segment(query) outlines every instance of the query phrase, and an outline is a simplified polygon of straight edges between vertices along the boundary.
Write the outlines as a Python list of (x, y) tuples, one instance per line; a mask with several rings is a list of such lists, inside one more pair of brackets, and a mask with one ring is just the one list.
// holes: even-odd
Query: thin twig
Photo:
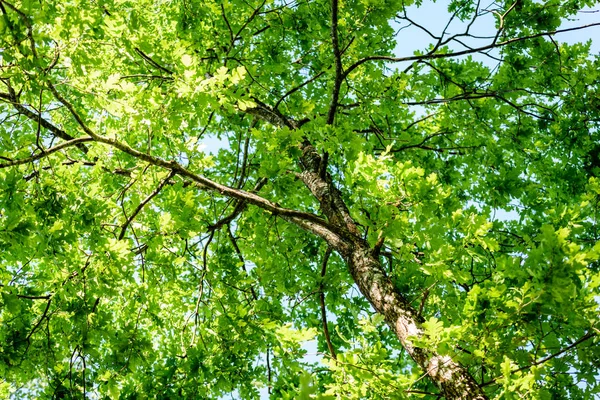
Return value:
[[(49, 131), (55, 136), (65, 140), (73, 140), (75, 138), (67, 133), (63, 130), (54, 125), (44, 118), (30, 110), (21, 103), (19, 101), (19, 97), (12, 86), (7, 82), (5, 82), (9, 93), (0, 93), (0, 98), (8, 100), (19, 113), (25, 116), (32, 121), (40, 125)], [(78, 144), (78, 147), (82, 152), (87, 153), (87, 148), (82, 144)]]
[(120, 233), (117, 240), (121, 240), (124, 238), (127, 228), (146, 204), (152, 200), (156, 196), (175, 174), (172, 170), (167, 177), (160, 183), (158, 187), (141, 202), (136, 208), (132, 214), (125, 222), (122, 226)]
[[(241, 201), (237, 201), (236, 205), (232, 213), (226, 217), (225, 217), (213, 224), (208, 227), (209, 231), (214, 231), (219, 229), (223, 226), (230, 224), (245, 208), (248, 202), (240, 200)], [(257, 183), (252, 191), (252, 192), (256, 192), (262, 188), (269, 180), (266, 178), (261, 178)]]
[(327, 317), (325, 301), (324, 286), (324, 280), (326, 273), (327, 264), (329, 259), (332, 252), (331, 247), (328, 247), (324, 255), (321, 271), (321, 280), (319, 294), (319, 298), (321, 311), (321, 315), (324, 334), (328, 348), (332, 358), (335, 360), (337, 360), (336, 352), (331, 341), (330, 335), (327, 322)]
[(333, 124), (339, 100), (339, 94), (342, 81), (345, 77), (342, 70), (341, 54), (339, 46), (338, 29), (338, 0), (332, 0), (331, 3), (332, 8), (331, 19), (331, 37), (335, 63), (335, 73), (334, 84), (331, 103), (328, 113), (327, 122), (329, 125)]
[(549, 36), (561, 33), (584, 29), (596, 26), (600, 26), (600, 22), (577, 27), (555, 30), (511, 39), (498, 43), (494, 43), (481, 47), (450, 53), (440, 53), (402, 57), (380, 56), (368, 56), (357, 61), (345, 70), (343, 76), (345, 79), (352, 71), (361, 65), (369, 61), (374, 61), (378, 60), (390, 62), (401, 62), (416, 61), (432, 59), (451, 58), (475, 53), (500, 47), (527, 40), (545, 36)]
[[(247, 272), (245, 260), (237, 243), (237, 241), (233, 234), (231, 230), (231, 227), (228, 225), (226, 230), (231, 243), (242, 265), (242, 268), (247, 275)], [(255, 291), (253, 286), (250, 286), (250, 290), (253, 298), (255, 301), (259, 299)]]
[(150, 57), (138, 48), (137, 47), (133, 49), (147, 62), (154, 67), (167, 73), (172, 76), (173, 72), (174, 71), (169, 70), (168, 68), (164, 67)]
[[(511, 371), (510, 374), (513, 374), (518, 372), (527, 370), (533, 367), (544, 363), (565, 353), (569, 351), (577, 346), (582, 343), (598, 335), (594, 332), (588, 332), (583, 336), (579, 339), (570, 345), (544, 358), (522, 367), (520, 367)], [(500, 376), (494, 378), (491, 380), (480, 385), (482, 387), (490, 385), (496, 382), (496, 381), (501, 378)]]
[(276, 103), (273, 108), (277, 109), (283, 100), (284, 100), (289, 96), (302, 88), (307, 85), (311, 83), (317, 79), (325, 73), (325, 71), (322, 71), (305, 81), (299, 85), (291, 89), (282, 96)]
[(46, 157), (53, 153), (60, 151), (60, 150), (86, 142), (94, 141), (94, 139), (89, 137), (84, 137), (82, 138), (73, 139), (46, 150), (30, 157), (24, 158), (25, 159), (12, 160), (4, 163), (0, 163), (0, 168), (6, 168), (8, 167), (26, 164)]

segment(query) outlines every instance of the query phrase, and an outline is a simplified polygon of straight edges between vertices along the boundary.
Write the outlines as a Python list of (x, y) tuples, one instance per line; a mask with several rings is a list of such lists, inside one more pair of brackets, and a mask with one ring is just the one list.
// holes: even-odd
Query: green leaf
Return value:
[(5, 292), (1, 292), (2, 300), (3, 304), (9, 312), (15, 315), (18, 314), (21, 310), (21, 306), (20, 301), (16, 295), (9, 293)]
[(121, 392), (118, 383), (112, 379), (107, 382), (108, 392), (109, 396), (111, 400), (119, 399), (120, 398), (120, 394)]

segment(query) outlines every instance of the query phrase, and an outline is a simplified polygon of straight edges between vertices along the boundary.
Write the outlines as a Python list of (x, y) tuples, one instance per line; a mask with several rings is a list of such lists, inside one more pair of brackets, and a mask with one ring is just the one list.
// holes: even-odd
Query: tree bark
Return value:
[(454, 361), (448, 356), (443, 356), (431, 351), (413, 346), (409, 337), (421, 337), (424, 333), (421, 327), (422, 319), (402, 294), (398, 292), (392, 281), (386, 275), (379, 260), (374, 256), (371, 248), (365, 242), (355, 241), (351, 246), (349, 254), (343, 256), (347, 263), (351, 274), (360, 291), (369, 301), (375, 310), (383, 315), (387, 323), (394, 332), (407, 352), (411, 357), (440, 389), (442, 394), (448, 399), (487, 399), (486, 395), (466, 369)]
[(320, 202), (322, 211), (331, 225), (335, 226), (339, 232), (345, 232), (337, 241), (328, 241), (330, 246), (336, 250), (344, 259), (354, 280), (362, 294), (367, 298), (375, 310), (384, 316), (387, 323), (394, 332), (407, 352), (439, 388), (446, 399), (470, 399), (485, 400), (487, 396), (467, 370), (448, 356), (439, 355), (432, 351), (413, 346), (410, 338), (423, 336), (424, 332), (421, 326), (423, 321), (416, 310), (398, 290), (386, 274), (380, 261), (376, 250), (360, 237), (358, 228), (344, 202), (339, 191), (334, 185), (329, 175), (321, 173), (323, 160), (313, 146), (306, 139), (301, 146), (303, 152), (301, 163), (303, 171), (299, 176), (307, 187)]

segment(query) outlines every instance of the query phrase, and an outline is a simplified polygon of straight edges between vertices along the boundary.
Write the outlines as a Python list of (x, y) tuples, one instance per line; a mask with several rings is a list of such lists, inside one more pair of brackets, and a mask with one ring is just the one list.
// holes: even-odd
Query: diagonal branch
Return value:
[[(37, 114), (30, 110), (21, 103), (19, 101), (18, 96), (13, 87), (7, 81), (3, 80), (8, 89), (8, 93), (0, 93), (0, 98), (8, 100), (8, 103), (12, 105), (18, 112), (26, 117), (30, 120), (40, 125), (57, 137), (69, 141), (74, 140), (74, 137), (70, 135), (47, 120), (42, 118), (40, 114)], [(87, 153), (87, 147), (81, 143), (77, 143), (77, 146), (82, 152)]]
[(88, 137), (79, 138), (70, 140), (62, 143), (58, 145), (32, 156), (24, 159), (12, 160), (4, 163), (0, 163), (0, 169), (9, 167), (14, 166), (26, 164), (46, 157), (52, 154), (61, 150), (72, 146), (76, 146), (82, 143), (87, 142), (93, 141), (95, 139)]
[[(302, 172), (299, 177), (319, 202), (323, 213), (331, 226), (344, 233), (335, 241), (314, 229), (311, 221), (299, 221), (293, 218), (287, 220), (324, 238), (332, 249), (338, 252), (347, 263), (350, 274), (361, 292), (377, 312), (383, 315), (386, 321), (410, 356), (422, 368), (447, 398), (473, 399), (482, 400), (487, 399), (486, 395), (465, 367), (455, 361), (451, 357), (441, 355), (430, 349), (416, 347), (410, 338), (423, 336), (422, 319), (415, 309), (387, 275), (381, 263), (368, 242), (360, 236), (358, 227), (344, 201), (341, 192), (336, 188), (330, 175), (321, 173), (322, 159), (318, 152), (308, 139), (304, 138), (299, 145), (303, 155), (299, 159)], [(294, 126), (295, 122), (260, 102), (260, 110), (250, 110), (255, 115), (263, 117), (266, 121), (278, 126)]]
[[(23, 22), (27, 28), (27, 37), (30, 43), (30, 47), (34, 58), (37, 58), (37, 54), (34, 37), (33, 36), (33, 27), (29, 18), (25, 13), (18, 8), (12, 4), (4, 0), (0, 0), (0, 9), (6, 18), (6, 20), (10, 20), (3, 5), (4, 4), (9, 8), (16, 13)], [(15, 28), (11, 25), (9, 25), (9, 29), (13, 30)], [(14, 31), (13, 34), (17, 34)]]
[[(303, 171), (300, 175), (305, 184), (321, 203), (321, 208), (328, 220), (326, 221), (313, 214), (284, 208), (258, 195), (217, 183), (201, 175), (196, 174), (174, 161), (168, 161), (137, 150), (117, 140), (98, 135), (88, 127), (73, 106), (60, 94), (52, 83), (48, 81), (48, 87), (55, 97), (59, 101), (68, 109), (83, 131), (96, 141), (107, 144), (149, 164), (165, 168), (206, 188), (226, 196), (247, 202), (272, 213), (297, 226), (324, 239), (332, 249), (338, 252), (346, 262), (350, 273), (361, 292), (368, 300), (376, 311), (382, 314), (408, 353), (448, 398), (485, 400), (487, 397), (468, 370), (448, 356), (437, 354), (434, 350), (416, 347), (410, 338), (423, 336), (422, 320), (405, 296), (398, 291), (391, 279), (387, 276), (381, 263), (373, 254), (370, 245), (358, 235), (358, 227), (352, 218), (339, 190), (334, 187), (330, 174), (320, 175), (319, 170), (322, 161), (315, 147), (306, 139), (299, 145), (302, 152), (300, 159)], [(296, 122), (261, 103), (257, 103), (261, 107), (254, 115), (263, 116), (278, 125), (286, 125), (294, 129)]]
[(499, 19), (499, 27), (497, 31), (497, 33), (493, 41), (493, 44), (497, 43), (497, 41), (499, 38), (504, 29), (505, 19), (508, 14), (515, 8), (518, 2), (519, 1), (515, 1), (508, 9), (507, 11), (502, 14), (495, 12)]
[[(232, 245), (234, 248), (235, 253), (236, 253), (244, 271), (247, 275), (248, 272), (246, 267), (246, 263), (243, 256), (241, 251), (237, 243), (237, 241), (233, 234), (231, 230), (231, 227), (228, 225), (226, 230), (230, 241)], [(258, 300), (258, 296), (253, 286), (251, 284), (250, 289), (252, 296), (255, 301)]]
[(117, 240), (121, 240), (124, 238), (127, 228), (147, 203), (148, 203), (156, 196), (175, 174), (174, 172), (171, 172), (159, 185), (156, 189), (145, 198), (136, 208), (132, 214), (125, 222), (122, 226), (120, 233)]
[(322, 71), (298, 85), (289, 90), (278, 100), (273, 108), (277, 110), (279, 106), (283, 100), (284, 100), (291, 95), (305, 86), (311, 83), (317, 79), (325, 73), (325, 71)]
[[(219, 229), (223, 226), (228, 225), (246, 208), (247, 202), (243, 200), (238, 200), (234, 209), (232, 213), (213, 224), (208, 227), (209, 230), (214, 231)], [(269, 180), (266, 178), (261, 178), (257, 183), (252, 191), (254, 193), (261, 189)]]
[[(566, 347), (546, 357), (536, 361), (528, 365), (521, 367), (515, 369), (510, 372), (512, 374), (530, 369), (535, 366), (540, 365), (569, 351), (581, 344), (590, 339), (597, 336), (595, 332), (588, 332), (583, 336), (579, 339)], [(487, 386), (492, 384), (496, 382), (500, 377), (496, 377), (489, 381), (482, 384), (481, 386)]]
[(346, 233), (314, 214), (285, 208), (256, 194), (224, 185), (191, 171), (175, 161), (170, 161), (139, 151), (120, 141), (99, 135), (90, 129), (70, 102), (63, 97), (49, 80), (48, 87), (58, 101), (66, 107), (83, 131), (96, 141), (109, 145), (147, 163), (167, 169), (198, 184), (207, 189), (218, 192), (225, 196), (245, 201), (295, 224), (341, 246)]
[(230, 24), (228, 19), (226, 15), (223, 3), (222, 2), (220, 6), (221, 8), (221, 13), (224, 20), (226, 24), (228, 30), (230, 41), (230, 48), (234, 46), (234, 36), (233, 31)]
[(321, 316), (324, 334), (328, 348), (332, 358), (335, 360), (337, 360), (336, 352), (331, 341), (330, 335), (327, 323), (327, 318), (325, 302), (324, 283), (324, 279), (326, 275), (326, 270), (328, 261), (332, 252), (331, 247), (328, 247), (326, 251), (322, 262), (321, 275), (321, 280), (319, 294), (319, 299), (321, 311)]
[(155, 68), (160, 70), (172, 76), (173, 72), (173, 71), (161, 65), (149, 56), (143, 52), (143, 51), (136, 47), (136, 48), (133, 49), (149, 64)]
[(48, 312), (50, 308), (52, 301), (52, 297), (48, 298), (47, 303), (42, 315), (28, 334), (25, 340), (28, 343), (27, 348), (24, 353), (26, 353), (31, 343), (30, 340), (33, 335), (39, 328), (41, 324), (45, 318), (49, 318), (48, 316)]

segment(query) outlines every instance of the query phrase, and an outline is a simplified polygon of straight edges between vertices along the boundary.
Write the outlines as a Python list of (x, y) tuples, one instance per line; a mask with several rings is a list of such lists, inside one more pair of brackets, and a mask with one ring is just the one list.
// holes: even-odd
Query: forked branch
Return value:
[(435, 59), (459, 57), (460, 56), (473, 54), (489, 50), (540, 37), (549, 36), (561, 33), (590, 28), (596, 26), (600, 26), (600, 23), (594, 23), (576, 27), (575, 27), (543, 32), (536, 34), (510, 39), (497, 43), (494, 42), (485, 46), (449, 53), (439, 53), (402, 57), (380, 56), (368, 56), (357, 61), (345, 70), (342, 77), (345, 78), (353, 71), (361, 65), (367, 62), (372, 61), (400, 62), (418, 61)]

